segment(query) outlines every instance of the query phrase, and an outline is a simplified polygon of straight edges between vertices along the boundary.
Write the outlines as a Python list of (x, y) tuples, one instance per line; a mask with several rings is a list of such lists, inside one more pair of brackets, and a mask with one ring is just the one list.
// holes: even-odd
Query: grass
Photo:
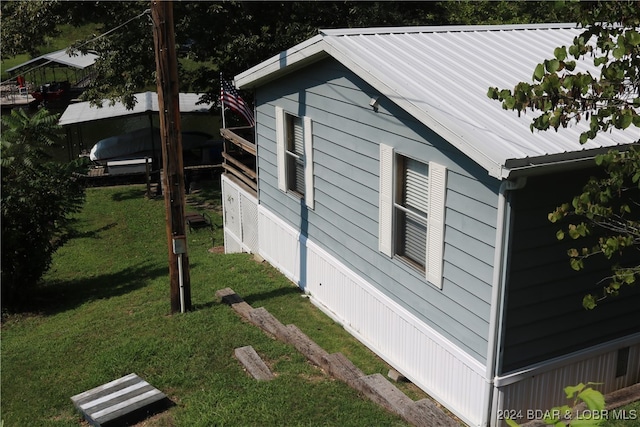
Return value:
[[(302, 297), (298, 289), (269, 265), (255, 262), (248, 254), (227, 255), (210, 253), (211, 236), (207, 230), (188, 232), (193, 312), (170, 315), (168, 272), (163, 200), (144, 198), (144, 185), (88, 189), (86, 206), (76, 219), (76, 232), (69, 242), (58, 251), (32, 312), (6, 316), (2, 326), (2, 419), (6, 426), (78, 426), (80, 419), (70, 400), (71, 396), (125, 375), (134, 372), (167, 394), (176, 406), (154, 418), (146, 425), (163, 426), (321, 426), (406, 425), (401, 419), (383, 410), (343, 384), (330, 378), (311, 364), (292, 347), (271, 338), (257, 328), (241, 320), (231, 308), (218, 302), (214, 292), (230, 286), (254, 307), (264, 307), (285, 324), (294, 323), (329, 352), (341, 351), (367, 374), (378, 372), (386, 375), (388, 366)], [(234, 348), (252, 345), (278, 377), (270, 382), (258, 382), (248, 376), (233, 356)], [(424, 397), (412, 385), (405, 385), (408, 394), (417, 398)], [(202, 191), (191, 199), (200, 206), (205, 200)], [(221, 245), (222, 239), (219, 229), (214, 241)], [(219, 225), (221, 220), (214, 208), (212, 215)], [(187, 210), (197, 210), (191, 204)]]
[[(341, 382), (332, 379), (310, 364), (292, 347), (271, 338), (256, 327), (244, 322), (232, 309), (216, 300), (215, 290), (231, 287), (254, 307), (264, 307), (285, 324), (294, 324), (329, 352), (342, 352), (367, 374), (388, 372), (387, 365), (312, 305), (293, 284), (266, 263), (257, 263), (247, 254), (227, 255), (209, 252), (213, 238), (207, 230), (188, 232), (188, 239), (193, 310), (185, 314), (170, 315), (168, 272), (163, 199), (146, 199), (144, 185), (88, 189), (85, 207), (75, 220), (76, 231), (69, 242), (59, 250), (31, 312), (5, 316), (2, 328), (1, 418), (5, 426), (77, 426), (82, 422), (69, 397), (133, 372), (164, 392), (176, 405), (142, 424), (148, 426), (402, 426), (406, 423), (367, 400)], [(271, 382), (258, 382), (248, 376), (233, 356), (234, 348), (252, 345), (278, 377)], [(217, 225), (221, 224), (219, 182), (215, 182), (190, 195), (187, 211), (207, 209)], [(608, 420), (603, 427), (640, 426), (640, 401), (622, 408), (628, 420)], [(398, 386), (415, 401), (424, 397), (423, 393), (407, 382)], [(222, 245), (222, 231), (219, 227), (212, 242)]]
[[(170, 315), (168, 272), (163, 199), (145, 199), (145, 186), (134, 185), (88, 189), (86, 206), (76, 219), (76, 234), (57, 254), (38, 298), (33, 300), (33, 312), (6, 315), (2, 325), (2, 373), (1, 418), (7, 426), (78, 426), (81, 418), (71, 403), (70, 396), (134, 372), (168, 395), (176, 405), (146, 422), (145, 426), (373, 426), (403, 426), (405, 422), (360, 396), (341, 382), (333, 380), (305, 360), (294, 348), (273, 339), (243, 320), (214, 296), (216, 290), (230, 286), (254, 307), (264, 307), (285, 324), (293, 323), (329, 352), (342, 352), (367, 374), (388, 372), (387, 365), (302, 297), (300, 291), (268, 264), (256, 263), (250, 255), (211, 253), (212, 237), (207, 230), (188, 232), (193, 312)], [(248, 376), (233, 356), (234, 348), (252, 345), (278, 377), (271, 382), (258, 382)], [(221, 225), (219, 191), (214, 184), (189, 196), (188, 212), (206, 208), (216, 223)], [(622, 408), (630, 421), (607, 420), (604, 427), (639, 426), (640, 401)], [(425, 395), (411, 384), (399, 385), (415, 401)], [(213, 239), (219, 245), (223, 241), (220, 228)]]

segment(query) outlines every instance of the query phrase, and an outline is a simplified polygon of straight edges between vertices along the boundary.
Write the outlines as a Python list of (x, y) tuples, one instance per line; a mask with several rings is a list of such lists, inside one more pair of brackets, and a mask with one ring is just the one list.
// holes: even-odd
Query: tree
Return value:
[(436, 2), (375, 2), (346, 1), (342, 2), (238, 2), (213, 3), (205, 2), (185, 2), (176, 5), (177, 37), (188, 37), (196, 41), (190, 54), (193, 59), (216, 64), (216, 69), (199, 68), (191, 73), (186, 80), (192, 82), (196, 89), (209, 93), (209, 100), (216, 99), (220, 87), (218, 81), (219, 71), (223, 71), (226, 76), (231, 77), (292, 46), (316, 35), (320, 29), (363, 27), (422, 25), (479, 24), (543, 21), (550, 22), (567, 19), (572, 11), (568, 9), (549, 7), (548, 2), (489, 2), (485, 1), (461, 2), (440, 1)]
[(2, 116), (3, 133), (0, 143), (1, 203), (2, 237), (1, 272), (2, 300), (5, 307), (17, 304), (29, 296), (51, 264), (52, 255), (60, 244), (69, 223), (69, 215), (79, 210), (84, 200), (84, 190), (80, 181), (73, 174), (82, 170), (80, 161), (68, 164), (61, 164), (51, 160), (45, 150), (59, 142), (61, 129), (57, 124), (58, 116), (50, 114), (45, 108), (30, 117), (23, 109), (13, 109), (10, 115)]
[[(220, 70), (228, 78), (314, 35), (322, 28), (336, 28), (417, 25), (477, 24), (567, 21), (571, 9), (550, 7), (548, 2), (541, 1), (516, 2), (461, 2), (366, 2), (352, 1), (330, 2), (249, 2), (240, 1), (208, 2), (175, 2), (174, 9), (176, 43), (187, 48), (178, 50), (184, 65), (179, 69), (181, 90), (206, 94), (204, 101), (217, 100), (220, 88)], [(2, 52), (5, 56), (33, 50), (48, 36), (56, 35), (57, 27), (52, 23), (76, 25), (92, 18), (100, 27), (96, 35), (76, 43), (73, 49), (97, 51), (100, 55), (94, 68), (95, 76), (91, 85), (83, 95), (83, 99), (98, 104), (105, 98), (132, 106), (134, 93), (154, 87), (155, 82), (152, 34), (149, 18), (145, 12), (150, 6), (150, 1), (110, 2), (75, 2), (53, 1), (33, 2), (23, 1), (2, 2)], [(27, 22), (35, 31), (18, 31)], [(52, 18), (43, 21), (43, 15)]]
[[(533, 74), (533, 83), (520, 82), (513, 90), (490, 88), (487, 96), (502, 102), (503, 108), (520, 112), (535, 111), (540, 113), (531, 124), (532, 131), (565, 128), (571, 123), (587, 121), (590, 127), (580, 135), (580, 144), (614, 128), (636, 133), (640, 125), (640, 1), (619, 1), (575, 4), (584, 32), (568, 47), (556, 47), (553, 57), (537, 65)], [(568, 255), (573, 269), (581, 271), (587, 258), (603, 255), (612, 265), (612, 275), (602, 279), (602, 295), (588, 294), (583, 299), (584, 308), (592, 309), (601, 298), (618, 294), (622, 286), (635, 284), (640, 277), (640, 155), (637, 140), (628, 150), (614, 150), (596, 157), (595, 162), (602, 167), (602, 175), (590, 179), (578, 195), (549, 214), (550, 222), (569, 221), (557, 234), (557, 239), (564, 239), (566, 235), (584, 245), (570, 249)], [(587, 73), (575, 72), (576, 60), (589, 58), (602, 70), (599, 77)]]
[(42, 46), (46, 46), (46, 40), (59, 34), (59, 24), (68, 22), (78, 26), (86, 23), (91, 19), (102, 19), (99, 15), (100, 8), (95, 4), (87, 2), (41, 1), (18, 0), (20, 1), (4, 1), (1, 5), (0, 45), (2, 45), (2, 59), (24, 53), (34, 56), (40, 55)]
[[(1, 39), (3, 47), (3, 57), (16, 55), (22, 53), (37, 54), (37, 48), (44, 44), (45, 36), (49, 34), (55, 34), (56, 30), (57, 15), (55, 2), (48, 1), (34, 2), (20, 1), (18, 2), (3, 2), (2, 7), (2, 25), (0, 29)], [(7, 17), (20, 17), (20, 19), (7, 19)], [(43, 17), (50, 17), (53, 19), (43, 19)]]

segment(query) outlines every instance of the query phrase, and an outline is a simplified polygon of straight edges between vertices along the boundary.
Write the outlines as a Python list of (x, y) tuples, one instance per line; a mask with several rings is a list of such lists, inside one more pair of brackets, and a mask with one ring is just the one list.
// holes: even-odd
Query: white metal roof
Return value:
[(37, 57), (11, 68), (6, 70), (8, 73), (30, 65), (54, 63), (78, 69), (84, 69), (94, 64), (99, 55), (92, 53), (72, 55), (68, 54), (66, 49), (53, 52)]
[[(127, 109), (125, 105), (119, 102), (109, 106), (109, 101), (105, 100), (103, 107), (92, 106), (89, 102), (82, 102), (69, 105), (62, 115), (59, 120), (60, 125), (67, 125), (123, 116), (133, 115), (159, 111), (157, 93), (153, 92), (135, 93), (136, 101), (137, 101), (133, 109)], [(180, 113), (191, 113), (208, 112), (213, 103), (206, 103), (198, 104), (201, 94), (193, 93), (179, 93), (179, 102)]]
[[(559, 131), (531, 132), (530, 125), (537, 113), (529, 112), (518, 117), (517, 112), (503, 110), (500, 102), (487, 98), (488, 87), (511, 89), (520, 81), (531, 82), (533, 71), (538, 63), (553, 57), (554, 47), (571, 45), (573, 38), (584, 31), (573, 24), (540, 24), (533, 25), (421, 27), (321, 30), (320, 34), (236, 76), (237, 87), (246, 89), (258, 86), (291, 71), (328, 56), (333, 57), (398, 105), (435, 131), (497, 178), (506, 178), (513, 170), (539, 164), (566, 161), (588, 156), (601, 148), (636, 142), (640, 137), (640, 131), (635, 127), (603, 134), (581, 146), (578, 135), (587, 128), (583, 123)], [(579, 63), (577, 70), (591, 72), (595, 77), (601, 74), (589, 59)]]

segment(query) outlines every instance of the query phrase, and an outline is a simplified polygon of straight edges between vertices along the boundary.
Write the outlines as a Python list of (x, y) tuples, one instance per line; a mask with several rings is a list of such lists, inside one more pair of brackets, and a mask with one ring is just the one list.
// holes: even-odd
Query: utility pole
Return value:
[(163, 176), (162, 181), (166, 212), (166, 230), (168, 245), (170, 284), (171, 284), (171, 313), (184, 312), (191, 309), (191, 299), (189, 265), (186, 244), (186, 232), (184, 204), (185, 192), (179, 100), (178, 78), (173, 15), (173, 5), (171, 1), (153, 0), (151, 8), (156, 63), (157, 85), (162, 153)]

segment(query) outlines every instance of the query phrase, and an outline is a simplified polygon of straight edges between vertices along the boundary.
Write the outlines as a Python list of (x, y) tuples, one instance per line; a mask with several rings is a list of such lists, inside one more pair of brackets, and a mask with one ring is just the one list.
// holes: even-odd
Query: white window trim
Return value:
[[(429, 178), (429, 211), (427, 215), (427, 227), (425, 273), (425, 279), (442, 290), (444, 243), (445, 211), (447, 180), (447, 167), (434, 162), (428, 162)], [(379, 251), (391, 258), (395, 254), (394, 243), (394, 190), (396, 186), (394, 182), (396, 163), (393, 147), (380, 143), (380, 149), (379, 226)]]
[[(313, 210), (315, 205), (314, 188), (313, 147), (313, 127), (311, 118), (304, 116), (303, 118), (304, 152), (303, 158), (304, 164), (305, 188), (304, 200), (307, 207)], [(276, 132), (278, 188), (282, 191), (289, 193), (287, 184), (286, 163), (286, 116), (288, 113), (281, 107), (275, 106)]]

